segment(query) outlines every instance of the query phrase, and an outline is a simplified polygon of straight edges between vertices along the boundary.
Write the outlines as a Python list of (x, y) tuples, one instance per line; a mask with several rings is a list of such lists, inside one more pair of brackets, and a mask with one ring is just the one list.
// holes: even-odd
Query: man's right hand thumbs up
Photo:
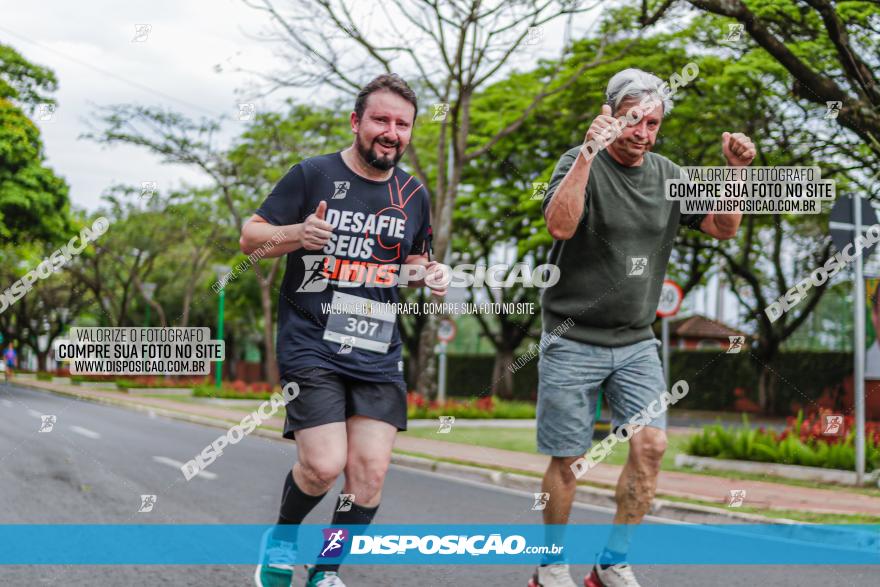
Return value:
[(329, 240), (333, 230), (333, 226), (325, 221), (327, 209), (327, 203), (323, 199), (318, 205), (314, 213), (308, 216), (306, 220), (303, 224), (303, 248), (310, 250), (318, 250), (323, 248)]
[(327, 208), (327, 204), (325, 200), (322, 200), (319, 204), (314, 214), (317, 218), (321, 220), (325, 220)]
[(601, 113), (593, 120), (586, 134), (586, 142), (594, 141), (603, 148), (617, 137), (621, 126), (619, 121), (612, 116), (612, 110), (609, 104), (602, 104)]

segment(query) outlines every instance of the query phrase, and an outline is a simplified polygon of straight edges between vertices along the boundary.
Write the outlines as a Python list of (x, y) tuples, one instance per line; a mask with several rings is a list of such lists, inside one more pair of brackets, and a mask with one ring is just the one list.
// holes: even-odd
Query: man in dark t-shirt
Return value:
[[(302, 249), (289, 253), (279, 301), (277, 347), (279, 370), (285, 380), (295, 371), (315, 368), (324, 369), (359, 380), (380, 383), (404, 383), (401, 356), (402, 343), (393, 316), (378, 311), (399, 301), (398, 289), (389, 285), (408, 255), (419, 255), (424, 252), (429, 233), (430, 203), (425, 189), (415, 178), (398, 168), (392, 168), (390, 178), (382, 181), (361, 177), (346, 165), (341, 151), (308, 159), (294, 166), (279, 183), (257, 211), (257, 215), (272, 225), (280, 227), (305, 222), (311, 215), (329, 225), (329, 239), (321, 250)], [(350, 312), (362, 303), (365, 309), (374, 301), (373, 314)], [(291, 437), (296, 427), (290, 423), (285, 435)], [(347, 336), (356, 340), (352, 346), (342, 339)], [(394, 420), (401, 430), (406, 422)]]
[[(277, 528), (265, 536), (263, 562), (258, 567), (254, 579), (259, 586), (289, 586), (293, 578), (296, 549), (296, 528), (344, 472), (345, 482), (331, 525), (369, 524), (376, 514), (396, 432), (406, 429), (406, 392), (403, 380), (402, 344), (394, 311), (398, 299), (397, 283), (430, 287), (436, 295), (445, 295), (444, 269), (430, 259), (430, 203), (426, 190), (417, 179), (396, 167), (410, 141), (417, 108), (416, 95), (400, 77), (392, 74), (378, 76), (359, 93), (350, 121), (355, 138), (349, 149), (307, 159), (292, 167), (242, 230), (241, 248), (247, 255), (265, 248), (267, 257), (287, 254), (286, 270), (279, 297), (277, 349), (282, 386), (297, 384), (300, 393), (287, 404), (284, 437), (297, 440), (298, 460), (285, 480)], [(339, 564), (321, 564), (309, 569), (307, 587), (344, 587), (338, 573)]]

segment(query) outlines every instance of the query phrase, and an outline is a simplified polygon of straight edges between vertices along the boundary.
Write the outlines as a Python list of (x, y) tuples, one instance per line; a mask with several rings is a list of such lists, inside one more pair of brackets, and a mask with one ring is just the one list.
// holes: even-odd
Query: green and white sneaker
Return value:
[(264, 535), (261, 546), (261, 563), (256, 568), (254, 578), (256, 587), (291, 587), (295, 572), (294, 566), (297, 552), (295, 543), (276, 539), (273, 535), (273, 530), (269, 529)]
[(335, 571), (311, 571), (305, 587), (345, 587), (345, 585), (339, 576)]

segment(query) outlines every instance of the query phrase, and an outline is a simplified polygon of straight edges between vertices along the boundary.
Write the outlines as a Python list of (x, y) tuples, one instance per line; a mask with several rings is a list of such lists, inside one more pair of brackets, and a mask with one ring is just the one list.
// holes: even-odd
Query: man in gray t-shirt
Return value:
[[(665, 180), (682, 178), (682, 169), (665, 157), (651, 153), (663, 118), (671, 110), (671, 102), (660, 78), (640, 70), (626, 69), (613, 76), (606, 91), (607, 102), (586, 133), (585, 146), (566, 151), (557, 164), (543, 203), (544, 218), (554, 241), (549, 261), (560, 267), (560, 280), (542, 294), (543, 334), (540, 349), (537, 421), (538, 450), (552, 457), (541, 488), (550, 495), (543, 513), (548, 542), (560, 543), (562, 526), (567, 523), (578, 478), (602, 459), (598, 446), (582, 459), (591, 444), (598, 392), (601, 385), (611, 408), (613, 429), (629, 442), (629, 456), (617, 484), (615, 526), (586, 583), (588, 587), (638, 587), (638, 583), (626, 559), (632, 524), (638, 524), (647, 512), (654, 495), (661, 460), (666, 446), (666, 410), (669, 400), (651, 326), (675, 235), (682, 225), (722, 240), (734, 237), (741, 221), (741, 214), (682, 215), (677, 204), (665, 199)], [(532, 576), (531, 587), (575, 587), (563, 557), (547, 557)], [(729, 166), (748, 166), (756, 155), (754, 144), (744, 134), (724, 132), (721, 149)], [(687, 385), (674, 385), (673, 392), (686, 393)]]

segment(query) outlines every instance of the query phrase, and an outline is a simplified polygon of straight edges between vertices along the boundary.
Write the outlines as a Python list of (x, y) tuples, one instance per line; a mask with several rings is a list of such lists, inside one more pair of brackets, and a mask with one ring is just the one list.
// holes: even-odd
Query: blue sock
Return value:
[[(333, 526), (344, 525), (367, 525), (371, 523), (377, 511), (379, 506), (369, 507), (353, 503), (349, 511), (335, 511), (331, 523)], [(338, 572), (340, 564), (317, 564), (312, 569), (309, 575), (310, 579), (316, 572), (323, 571), (331, 571)], [(339, 501), (337, 501), (337, 510), (339, 506)]]
[(599, 565), (603, 571), (604, 570), (616, 564), (624, 563), (626, 559), (626, 553), (618, 552), (610, 550), (606, 547), (600, 555), (599, 560)]

